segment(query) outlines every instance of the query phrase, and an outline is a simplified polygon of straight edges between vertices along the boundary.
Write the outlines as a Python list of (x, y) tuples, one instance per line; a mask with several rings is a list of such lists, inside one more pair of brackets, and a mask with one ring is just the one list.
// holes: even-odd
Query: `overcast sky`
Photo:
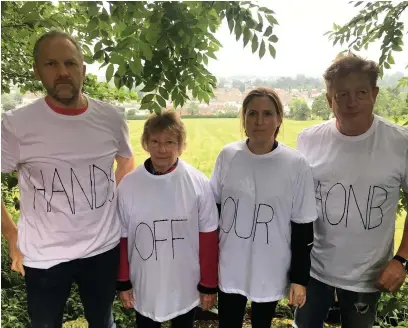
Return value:
[[(234, 36), (230, 34), (225, 21), (217, 32), (216, 37), (224, 47), (216, 55), (219, 60), (210, 60), (209, 65), (210, 72), (217, 76), (247, 75), (264, 76), (293, 76), (300, 74), (319, 78), (339, 52), (346, 48), (337, 45), (333, 47), (332, 43), (324, 33), (332, 29), (333, 23), (340, 25), (345, 23), (353, 17), (358, 11), (348, 0), (283, 0), (279, 1), (261, 0), (257, 2), (275, 11), (279, 25), (273, 31), (280, 38), (276, 46), (277, 54), (275, 59), (269, 56), (268, 50), (263, 59), (259, 60), (258, 51), (253, 55), (249, 43), (244, 50), (242, 40), (236, 41)], [(403, 71), (408, 64), (408, 36), (404, 35), (405, 48), (403, 52), (395, 52), (393, 56), (396, 63), (387, 73)], [(363, 51), (358, 54), (370, 59), (378, 61), (380, 55), (380, 43), (370, 45), (367, 51)], [(104, 78), (104, 70), (98, 71), (98, 65), (92, 65), (88, 71)], [(408, 23), (408, 12), (404, 12), (404, 21)]]

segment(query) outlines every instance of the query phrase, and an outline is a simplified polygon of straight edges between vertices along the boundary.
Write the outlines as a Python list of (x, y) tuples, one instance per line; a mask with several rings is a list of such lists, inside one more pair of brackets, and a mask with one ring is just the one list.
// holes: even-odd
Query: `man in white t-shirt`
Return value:
[(327, 100), (334, 113), (334, 119), (302, 131), (298, 138), (297, 148), (304, 154), (312, 168), (315, 184), (315, 194), (319, 218), (314, 225), (315, 236), (314, 245), (311, 254), (311, 280), (308, 285), (306, 305), (295, 313), (295, 328), (321, 328), (337, 293), (341, 314), (342, 328), (368, 328), (373, 326), (375, 319), (377, 302), (382, 292), (396, 292), (404, 282), (406, 276), (405, 267), (408, 256), (408, 220), (406, 220), (402, 242), (395, 256), (393, 251), (396, 214), (401, 188), (408, 199), (408, 129), (391, 123), (373, 114), (373, 109), (379, 90), (377, 86), (378, 72), (377, 64), (349, 53), (340, 57), (327, 69), (324, 76), (327, 87)]
[[(73, 282), (77, 283), (89, 327), (102, 328), (112, 326), (111, 309), (115, 293), (119, 257), (120, 223), (116, 216), (116, 183), (134, 167), (127, 125), (117, 110), (111, 105), (86, 97), (81, 91), (85, 74), (85, 68), (80, 46), (70, 35), (54, 30), (42, 36), (34, 47), (34, 70), (36, 78), (41, 81), (48, 95), (27, 106), (2, 114), (2, 172), (18, 171), (20, 198), (20, 217), (18, 223), (18, 247), (23, 255), (24, 270), (20, 270), (25, 277), (27, 291), (28, 311), (33, 328), (56, 328), (62, 326), (63, 310)], [(116, 159), (117, 169), (113, 170)]]

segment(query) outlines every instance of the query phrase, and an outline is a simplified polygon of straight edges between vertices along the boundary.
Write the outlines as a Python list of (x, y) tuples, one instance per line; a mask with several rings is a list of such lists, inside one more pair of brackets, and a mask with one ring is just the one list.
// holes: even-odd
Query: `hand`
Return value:
[(25, 276), (25, 271), (23, 265), (23, 256), (19, 249), (18, 250), (17, 241), (15, 238), (13, 238), (9, 240), (9, 255), (12, 261), (11, 269), (16, 272), (20, 272), (23, 277)]
[(134, 308), (135, 300), (133, 296), (133, 289), (129, 289), (131, 290), (123, 291), (119, 292), (119, 297), (121, 301), (123, 306), (128, 309), (133, 308)]
[(214, 304), (216, 300), (217, 294), (204, 294), (200, 293), (200, 301), (202, 309), (205, 311), (211, 308)]
[(404, 267), (399, 261), (392, 259), (385, 266), (381, 271), (380, 276), (375, 285), (379, 290), (384, 291), (388, 291), (393, 293), (397, 291), (401, 287), (405, 280), (406, 276), (406, 272)]
[(300, 308), (303, 307), (306, 302), (306, 287), (303, 286), (298, 284), (293, 283), (290, 285), (289, 298), (289, 304), (292, 305), (296, 306)]

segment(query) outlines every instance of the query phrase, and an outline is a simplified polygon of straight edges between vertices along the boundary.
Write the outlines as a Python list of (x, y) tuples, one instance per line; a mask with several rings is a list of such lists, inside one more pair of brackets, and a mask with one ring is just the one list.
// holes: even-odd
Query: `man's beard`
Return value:
[(76, 87), (72, 84), (70, 83), (66, 83), (71, 86), (71, 94), (73, 94), (69, 97), (60, 97), (57, 92), (56, 87), (50, 88), (51, 87), (46, 87), (47, 93), (50, 97), (61, 103), (65, 105), (69, 105), (75, 102), (79, 97), (80, 93), (80, 89)]

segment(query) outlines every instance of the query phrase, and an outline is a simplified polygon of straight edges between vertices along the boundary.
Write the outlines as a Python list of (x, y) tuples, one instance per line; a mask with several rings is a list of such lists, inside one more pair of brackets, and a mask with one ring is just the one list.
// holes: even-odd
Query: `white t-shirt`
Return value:
[(58, 114), (51, 109), (42, 98), (32, 104), (3, 114), (1, 135), (2, 143), (2, 172), (18, 171), (20, 198), (20, 217), (18, 223), (18, 246), (24, 256), (23, 262), (25, 266), (45, 269), (66, 261), (93, 256), (107, 251), (113, 248), (120, 242), (120, 223), (115, 216), (116, 206), (116, 185), (113, 167), (115, 155), (129, 158), (131, 154), (127, 125), (117, 110), (111, 105), (88, 98), (88, 108), (84, 113), (73, 116)]
[(315, 182), (315, 191), (319, 218), (315, 223), (315, 237), (312, 252), (312, 277), (332, 286), (356, 292), (375, 292), (374, 282), (378, 279), (381, 267), (392, 257), (396, 215), (400, 187), (408, 193), (408, 130), (376, 116), (369, 130), (362, 135), (353, 137), (345, 136), (338, 131), (334, 119), (313, 127), (305, 129), (299, 136), (297, 148), (305, 155), (312, 168)]
[(154, 175), (148, 172), (142, 164), (133, 172), (127, 175), (121, 182), (118, 189), (118, 211), (122, 226), (122, 238), (128, 238), (128, 257), (130, 269), (130, 278), (133, 288), (135, 300), (135, 309), (143, 315), (159, 322), (167, 321), (189, 311), (199, 304), (199, 293), (196, 287), (200, 281), (199, 242), (199, 232), (207, 232), (216, 231), (218, 224), (218, 213), (208, 179), (199, 171), (179, 159), (177, 167), (171, 172), (164, 175)]
[(317, 217), (313, 188), (313, 180), (311, 170), (301, 153), (280, 143), (276, 149), (265, 155), (255, 155), (248, 149), (245, 140), (226, 145), (218, 157), (213, 174), (210, 180), (217, 204), (221, 204), (220, 237), (219, 288), (226, 293), (236, 293), (244, 295), (252, 301), (261, 302), (270, 302), (286, 297), (291, 256), (291, 221), (298, 223), (306, 223), (314, 221)]

